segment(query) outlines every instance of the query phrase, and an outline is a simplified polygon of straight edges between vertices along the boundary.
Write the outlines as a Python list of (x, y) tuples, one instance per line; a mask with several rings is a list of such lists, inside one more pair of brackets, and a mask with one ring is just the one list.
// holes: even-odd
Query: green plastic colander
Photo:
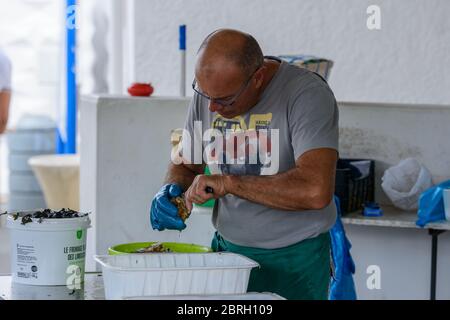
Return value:
[[(212, 252), (212, 249), (209, 247), (193, 244), (187, 243), (165, 242), (160, 242), (166, 248), (175, 253), (199, 253)], [(111, 255), (127, 254), (134, 253), (138, 250), (149, 246), (159, 242), (137, 242), (139, 243), (133, 243), (121, 244), (113, 246), (108, 249), (108, 254)]]

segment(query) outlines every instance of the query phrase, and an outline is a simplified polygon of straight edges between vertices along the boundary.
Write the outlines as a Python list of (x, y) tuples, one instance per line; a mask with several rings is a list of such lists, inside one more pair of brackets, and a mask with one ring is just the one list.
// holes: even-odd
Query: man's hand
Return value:
[[(197, 175), (189, 189), (185, 193), (186, 205), (188, 209), (192, 211), (193, 203), (198, 204), (202, 204), (209, 200), (213, 198), (217, 199), (222, 197), (227, 194), (226, 182), (227, 176), (219, 175)], [(212, 188), (213, 193), (207, 193), (207, 187)]]
[(176, 184), (167, 184), (161, 188), (161, 189), (155, 196), (152, 202), (150, 212), (150, 217), (152, 228), (161, 231), (167, 229), (182, 230), (186, 228), (186, 225), (178, 214), (178, 209), (170, 200), (171, 198), (180, 196), (182, 194), (182, 190), (180, 186)]

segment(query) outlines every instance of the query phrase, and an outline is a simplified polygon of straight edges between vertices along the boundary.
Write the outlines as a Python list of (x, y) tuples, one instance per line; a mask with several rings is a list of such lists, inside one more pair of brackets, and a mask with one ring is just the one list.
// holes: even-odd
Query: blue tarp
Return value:
[(331, 280), (329, 300), (355, 300), (357, 299), (353, 276), (355, 272), (355, 265), (350, 253), (351, 244), (347, 237), (341, 220), (341, 216), (339, 198), (335, 196), (335, 201), (338, 213), (336, 222), (334, 226), (330, 231), (332, 252), (332, 257), (334, 268), (334, 275)]

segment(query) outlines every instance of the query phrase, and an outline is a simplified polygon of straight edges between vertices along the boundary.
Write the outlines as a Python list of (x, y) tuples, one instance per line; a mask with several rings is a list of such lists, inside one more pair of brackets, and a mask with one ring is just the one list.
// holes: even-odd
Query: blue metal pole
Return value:
[[(76, 22), (75, 20), (76, 0), (66, 0), (65, 15), (65, 20), (66, 40), (65, 47), (66, 55), (65, 59), (66, 77), (66, 94), (67, 110), (65, 122), (66, 124), (66, 136), (67, 140), (63, 141), (60, 132), (58, 136), (58, 153), (76, 153), (76, 149), (77, 103), (76, 78)], [(71, 23), (67, 23), (70, 19)]]
[(186, 50), (186, 25), (180, 25), (179, 28), (179, 49), (182, 50)]
[(185, 90), (186, 86), (186, 25), (180, 25), (179, 28), (179, 49), (181, 54), (180, 73), (180, 96), (185, 96), (186, 94)]

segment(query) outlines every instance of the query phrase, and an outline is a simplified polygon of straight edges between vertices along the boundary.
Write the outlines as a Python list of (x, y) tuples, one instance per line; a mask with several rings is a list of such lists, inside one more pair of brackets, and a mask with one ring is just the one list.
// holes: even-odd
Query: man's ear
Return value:
[(254, 77), (256, 82), (256, 88), (258, 89), (262, 87), (264, 80), (264, 75), (267, 67), (263, 66), (256, 72)]

